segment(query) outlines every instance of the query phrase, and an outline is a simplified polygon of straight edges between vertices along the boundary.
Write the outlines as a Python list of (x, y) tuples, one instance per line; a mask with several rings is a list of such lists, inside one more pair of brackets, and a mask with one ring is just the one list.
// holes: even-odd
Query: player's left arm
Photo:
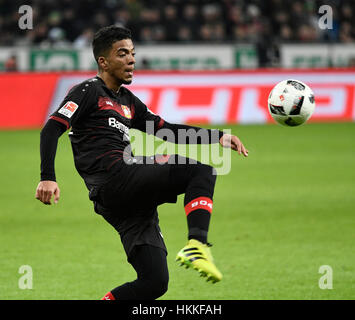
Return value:
[(239, 155), (243, 154), (246, 158), (248, 156), (248, 152), (249, 152), (245, 147), (241, 141), (237, 136), (225, 133), (220, 139), (219, 142), (220, 143), (222, 147), (229, 148), (230, 148), (235, 151), (237, 151)]
[[(173, 124), (164, 120), (159, 116), (150, 111), (137, 97), (134, 97), (135, 117), (134, 115), (133, 127), (149, 134), (153, 134), (159, 138), (172, 143), (197, 144), (208, 144), (219, 143), (222, 147), (229, 148), (236, 151), (240, 154), (243, 154), (246, 158), (248, 155), (248, 151), (244, 146), (240, 139), (237, 136), (225, 133), (223, 131), (216, 129), (208, 129), (182, 124)], [(179, 139), (179, 133), (185, 132), (182, 140)], [(167, 134), (164, 129), (168, 129), (173, 134)], [(154, 126), (146, 126), (149, 120)], [(153, 132), (149, 132), (147, 128), (153, 128)]]
[[(222, 147), (231, 149), (238, 152), (239, 155), (243, 154), (246, 158), (248, 155), (248, 151), (245, 147), (241, 141), (237, 136), (225, 133), (223, 131), (216, 129), (207, 129), (193, 126), (178, 124), (171, 124), (165, 121), (161, 127), (156, 134), (159, 138), (160, 129), (169, 129), (175, 132), (173, 136), (178, 137), (179, 131), (180, 129), (187, 130), (191, 130), (197, 134), (196, 139), (192, 139), (195, 143), (200, 144), (206, 144), (219, 143)], [(188, 139), (185, 143), (191, 143)], [(178, 141), (169, 141), (178, 143)], [(206, 139), (201, 138), (206, 136)]]

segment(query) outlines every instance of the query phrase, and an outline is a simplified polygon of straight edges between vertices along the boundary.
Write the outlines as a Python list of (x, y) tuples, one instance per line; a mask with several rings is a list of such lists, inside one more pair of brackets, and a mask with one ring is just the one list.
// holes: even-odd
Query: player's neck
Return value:
[(113, 91), (117, 93), (119, 90), (121, 86), (121, 83), (118, 83), (116, 79), (115, 79), (107, 73), (105, 72), (101, 72), (99, 71), (97, 75), (99, 77), (103, 80), (106, 86)]

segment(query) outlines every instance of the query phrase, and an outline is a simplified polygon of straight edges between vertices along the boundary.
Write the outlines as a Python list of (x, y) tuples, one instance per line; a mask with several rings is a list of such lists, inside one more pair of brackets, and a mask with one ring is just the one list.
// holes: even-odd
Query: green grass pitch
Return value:
[[(355, 123), (307, 124), (301, 127), (289, 128), (273, 125), (225, 126), (239, 136), (249, 150), (249, 158), (244, 158), (233, 153), (231, 173), (217, 178), (209, 237), (216, 264), (225, 276), (222, 282), (213, 285), (200, 278), (197, 272), (179, 267), (174, 260), (177, 252), (186, 242), (186, 220), (181, 195), (177, 204), (161, 205), (159, 212), (162, 232), (169, 252), (168, 259), (170, 274), (169, 291), (160, 299), (228, 299), (355, 299)], [(56, 161), (56, 171), (62, 197), (57, 205), (45, 206), (33, 197), (39, 178), (39, 130), (0, 132), (1, 153), (0, 158), (0, 244), (0, 299), (99, 299), (110, 289), (135, 278), (135, 272), (127, 262), (120, 240), (114, 229), (94, 212), (85, 187), (75, 170), (69, 140), (66, 134), (60, 139)], [(324, 275), (318, 271), (323, 264), (332, 267), (333, 289), (319, 289), (319, 279)], [(32, 267), (32, 289), (19, 289), (19, 281), (23, 275), (18, 272), (22, 264)]]

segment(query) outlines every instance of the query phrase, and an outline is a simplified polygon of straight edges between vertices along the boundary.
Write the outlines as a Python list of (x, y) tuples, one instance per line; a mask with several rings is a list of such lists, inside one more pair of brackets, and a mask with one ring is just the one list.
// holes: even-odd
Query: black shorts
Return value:
[(160, 204), (167, 203), (176, 203), (178, 195), (184, 193), (189, 180), (191, 166), (198, 162), (177, 155), (173, 155), (169, 157), (162, 157), (156, 158), (153, 164), (151, 157), (134, 157), (129, 165), (125, 163), (118, 173), (107, 183), (99, 187), (95, 187), (91, 188), (89, 196), (94, 202), (95, 212), (100, 214), (117, 230), (120, 235), (123, 246), (129, 259), (131, 252), (135, 245), (148, 244), (161, 248), (167, 251), (160, 229), (157, 208)]
[(120, 215), (120, 210), (114, 210), (103, 207), (98, 202), (94, 202), (95, 210), (98, 213), (103, 216), (104, 219), (114, 227), (119, 234), (129, 262), (131, 253), (134, 247), (138, 245), (144, 245), (148, 244), (163, 249), (167, 255), (167, 251), (159, 225), (158, 213), (156, 208), (151, 210), (133, 211), (132, 209), (130, 216), (123, 218)]

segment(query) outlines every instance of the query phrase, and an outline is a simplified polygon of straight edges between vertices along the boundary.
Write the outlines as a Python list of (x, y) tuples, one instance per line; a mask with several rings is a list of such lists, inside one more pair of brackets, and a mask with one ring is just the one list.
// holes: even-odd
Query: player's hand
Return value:
[(238, 154), (242, 154), (246, 157), (248, 156), (248, 152), (249, 152), (244, 146), (243, 144), (237, 136), (232, 135), (228, 134), (224, 134), (220, 139), (220, 141), (219, 141), (222, 146), (226, 148), (230, 148), (238, 152)]
[(51, 206), (51, 201), (53, 195), (54, 197), (54, 203), (57, 203), (59, 199), (60, 195), (60, 190), (57, 183), (55, 181), (51, 181), (47, 180), (49, 181), (40, 181), (37, 187), (35, 197), (43, 203)]

